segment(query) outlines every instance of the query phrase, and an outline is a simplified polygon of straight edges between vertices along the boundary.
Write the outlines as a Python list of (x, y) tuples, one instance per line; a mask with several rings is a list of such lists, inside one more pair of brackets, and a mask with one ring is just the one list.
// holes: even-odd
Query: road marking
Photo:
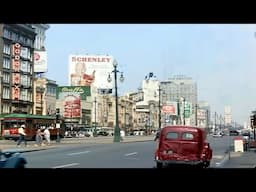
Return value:
[(126, 156), (137, 155), (139, 153), (137, 152), (131, 152), (133, 153), (128, 153), (123, 156)]
[(220, 167), (228, 160), (229, 156), (229, 155), (226, 154), (223, 159), (219, 162), (214, 163), (216, 164), (216, 167)]
[(72, 164), (67, 164), (58, 166), (52, 167), (53, 169), (60, 168), (69, 167), (77, 165), (79, 165), (79, 163), (70, 163)]
[(225, 156), (223, 155), (213, 155), (213, 158), (217, 159), (221, 159)]
[(85, 154), (90, 152), (92, 151), (81, 151), (83, 152), (78, 152), (66, 154), (71, 156), (74, 155)]

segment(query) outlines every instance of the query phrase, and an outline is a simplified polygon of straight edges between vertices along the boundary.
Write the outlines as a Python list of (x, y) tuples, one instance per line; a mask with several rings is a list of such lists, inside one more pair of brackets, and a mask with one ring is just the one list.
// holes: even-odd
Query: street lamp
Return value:
[(94, 110), (95, 114), (94, 115), (94, 136), (97, 136), (96, 125), (96, 105), (97, 101), (95, 96), (94, 103)]
[(183, 125), (185, 125), (186, 124), (185, 119), (185, 105), (186, 101), (184, 97), (181, 97), (180, 99), (182, 103), (183, 107)]
[[(158, 92), (158, 113), (159, 111), (158, 115), (159, 117), (158, 116), (158, 121), (159, 129), (161, 129), (161, 90), (163, 89), (160, 88), (160, 84), (159, 82), (159, 86), (157, 90)], [(155, 96), (156, 98), (156, 93)]]
[[(117, 70), (117, 63), (115, 59), (113, 63), (114, 70), (111, 72), (114, 73), (115, 87), (115, 105), (116, 103), (115, 109), (116, 113), (115, 115), (116, 119), (116, 123), (114, 133), (114, 142), (120, 142), (120, 129), (118, 123), (118, 101), (117, 84), (117, 73), (120, 72), (121, 74), (120, 78), (120, 82), (123, 82), (124, 80), (124, 78), (123, 73)], [(109, 74), (107, 79), (109, 83), (110, 82), (112, 81), (110, 74)]]

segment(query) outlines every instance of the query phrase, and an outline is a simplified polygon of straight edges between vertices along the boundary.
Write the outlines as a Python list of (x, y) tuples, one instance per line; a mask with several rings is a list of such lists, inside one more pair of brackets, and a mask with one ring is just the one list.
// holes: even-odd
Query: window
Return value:
[(10, 99), (10, 88), (8, 87), (3, 87), (3, 98), (6, 99)]
[(176, 132), (168, 132), (166, 136), (166, 139), (177, 139), (178, 137), (178, 133)]
[(193, 140), (194, 139), (194, 135), (191, 133), (186, 133), (186, 132), (182, 134), (182, 139), (189, 140)]
[(3, 109), (3, 113), (10, 113), (10, 108), (8, 104), (3, 103), (2, 105)]
[(11, 64), (10, 63), (10, 59), (5, 57), (3, 59), (3, 68), (10, 69)]
[(11, 46), (8, 44), (4, 44), (3, 49), (3, 53), (10, 55), (11, 53)]
[(3, 35), (4, 37), (10, 39), (11, 37), (11, 32), (9, 30), (5, 29), (4, 28)]
[(10, 83), (10, 74), (8, 73), (3, 73), (3, 82), (6, 83)]

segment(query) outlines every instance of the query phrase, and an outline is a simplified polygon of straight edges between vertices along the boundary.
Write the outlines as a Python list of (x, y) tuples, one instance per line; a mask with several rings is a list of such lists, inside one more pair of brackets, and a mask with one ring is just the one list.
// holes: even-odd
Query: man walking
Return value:
[(25, 130), (25, 125), (21, 125), (21, 126), (18, 130), (19, 135), (19, 139), (17, 145), (19, 148), (22, 141), (24, 141), (25, 146), (27, 146), (27, 142), (25, 138), (26, 134), (24, 128)]

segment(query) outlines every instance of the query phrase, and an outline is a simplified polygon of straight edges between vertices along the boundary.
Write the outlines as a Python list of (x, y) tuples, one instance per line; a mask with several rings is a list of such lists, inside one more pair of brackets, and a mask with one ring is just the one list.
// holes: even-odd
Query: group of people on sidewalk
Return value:
[[(38, 128), (36, 134), (35, 143), (36, 141), (35, 146), (39, 146), (50, 145), (50, 132), (48, 127), (40, 127), (42, 128)], [(25, 125), (21, 125), (19, 129), (18, 128), (19, 137), (17, 145), (19, 148), (21, 144), (23, 141), (26, 147), (27, 145), (27, 141), (25, 137), (26, 136), (25, 129)], [(45, 137), (45, 142), (43, 142), (43, 140)]]

